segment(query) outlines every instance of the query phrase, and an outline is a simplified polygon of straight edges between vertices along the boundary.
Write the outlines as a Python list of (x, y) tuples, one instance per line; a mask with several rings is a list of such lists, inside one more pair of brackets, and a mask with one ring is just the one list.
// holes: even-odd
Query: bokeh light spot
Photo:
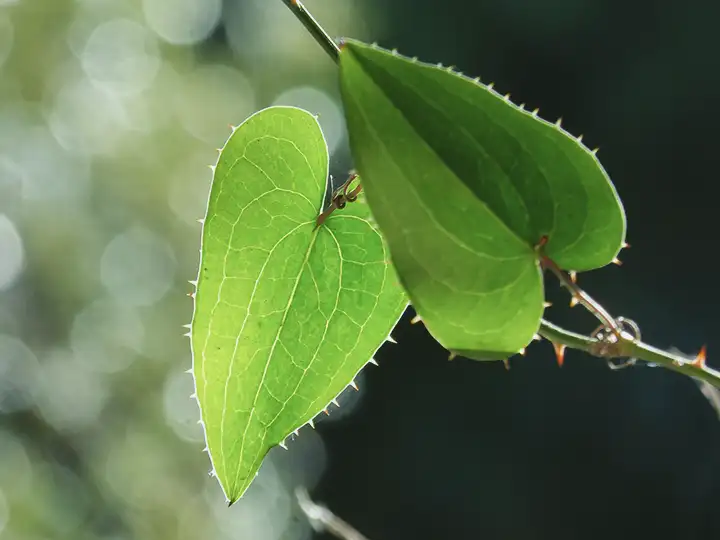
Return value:
[(124, 104), (119, 95), (96, 85), (86, 78), (66, 82), (55, 96), (48, 119), (51, 131), (60, 144), (67, 150), (83, 155), (102, 154), (112, 154), (124, 133), (131, 127)]
[(344, 138), (345, 128), (344, 117), (338, 104), (327, 93), (312, 87), (304, 86), (289, 89), (278, 96), (272, 105), (285, 105), (298, 107), (306, 110), (317, 116), (322, 129), (331, 155)]
[(41, 390), (37, 399), (42, 417), (58, 431), (76, 431), (93, 425), (103, 408), (108, 397), (107, 386), (102, 379), (76, 362), (70, 351), (56, 350), (51, 352), (43, 358), (41, 376)]
[(148, 25), (164, 40), (175, 45), (187, 45), (196, 43), (206, 38), (213, 30), (219, 22), (222, 10), (222, 0), (143, 0), (143, 10)]
[(143, 344), (144, 328), (141, 320), (132, 308), (117, 304), (113, 299), (101, 299), (94, 302), (78, 313), (74, 319), (70, 335), (71, 348), (76, 358), (86, 369), (97, 372), (111, 373), (123, 370), (133, 362)]
[(236, 125), (240, 123), (253, 113), (255, 108), (255, 98), (253, 88), (243, 74), (233, 68), (222, 65), (206, 65), (198, 68), (185, 77), (175, 95), (175, 105), (177, 114), (184, 128), (195, 137), (216, 147), (222, 147), (231, 132), (229, 124)]
[(14, 337), (6, 335), (0, 335), (0, 413), (10, 413), (27, 409), (34, 405), (38, 379), (38, 362), (34, 353), (20, 340)]
[(24, 252), (22, 240), (12, 221), (5, 214), (0, 214), (0, 291), (9, 288), (15, 281), (22, 271), (24, 264)]
[(32, 483), (33, 470), (30, 459), (23, 443), (11, 433), (0, 429), (0, 486), (11, 486), (13, 491), (7, 494), (12, 498), (25, 496), (31, 487)]
[[(14, 27), (12, 21), (6, 13), (0, 12), (0, 69), (10, 54), (13, 45), (14, 37)], [(2, 5), (1, 0), (0, 5)]]
[(10, 516), (10, 509), (6, 498), (2, 490), (0, 488), (0, 534), (2, 534), (8, 523)]
[(195, 392), (193, 378), (190, 374), (183, 372), (171, 372), (167, 378), (165, 384), (163, 397), (164, 409), (166, 421), (179, 438), (191, 442), (204, 441), (204, 434), (201, 426), (198, 422), (200, 418), (200, 412), (196, 400), (189, 397)]
[(110, 91), (125, 95), (133, 95), (145, 89), (152, 83), (161, 63), (157, 44), (153, 35), (142, 25), (126, 19), (117, 19), (105, 23), (95, 28), (86, 43), (81, 56), (82, 65), (89, 78), (95, 83)]
[(164, 239), (141, 227), (134, 227), (129, 230), (116, 236), (106, 247), (101, 259), (100, 270), (102, 283), (118, 303), (133, 306), (148, 306), (160, 301), (170, 288), (176, 271), (176, 261), (172, 248)]

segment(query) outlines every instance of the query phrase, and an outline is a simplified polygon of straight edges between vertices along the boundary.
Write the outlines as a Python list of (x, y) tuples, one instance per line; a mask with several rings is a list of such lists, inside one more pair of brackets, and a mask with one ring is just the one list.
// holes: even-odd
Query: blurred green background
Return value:
[[(334, 66), (279, 0), (0, 0), (0, 540), (311, 539), (314, 534), (294, 503), (292, 489), (304, 484), (371, 538), (720, 538), (715, 518), (720, 504), (720, 424), (691, 381), (648, 367), (611, 374), (602, 363), (573, 353), (561, 372), (554, 367), (550, 348), (537, 343), (509, 374), (500, 366), (461, 361), (447, 365), (445, 353), (419, 328), (400, 323), (399, 346), (380, 350), (381, 368), (361, 374), (361, 393), (341, 396), (341, 406), (313, 431), (305, 427), (288, 451), (273, 450), (247, 496), (229, 510), (209, 468), (191, 384), (189, 347), (182, 328), (191, 318), (190, 284), (197, 273), (200, 228), (214, 161), (231, 128), (256, 110), (274, 104), (297, 105), (318, 114), (331, 150), (331, 169), (339, 180), (351, 166)], [(610, 309), (639, 320), (651, 343), (694, 351), (707, 342), (711, 358), (719, 346), (715, 308), (719, 298), (712, 264), (695, 264), (717, 241), (715, 159), (717, 152), (717, 6), (704, 2), (537, 1), (307, 0), (306, 4), (332, 35), (349, 35), (478, 75), (552, 120), (562, 114), (566, 128), (600, 150), (628, 210), (630, 251), (622, 257), (627, 263), (580, 279)], [(556, 321), (588, 332), (594, 325), (585, 315), (558, 307)]]

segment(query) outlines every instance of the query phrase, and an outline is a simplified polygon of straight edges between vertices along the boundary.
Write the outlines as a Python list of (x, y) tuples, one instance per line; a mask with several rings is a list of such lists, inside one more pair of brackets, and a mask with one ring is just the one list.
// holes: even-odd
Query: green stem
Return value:
[(591, 355), (607, 359), (620, 358), (635, 358), (662, 366), (667, 369), (708, 382), (714, 386), (720, 388), (720, 371), (709, 368), (703, 362), (695, 363), (683, 356), (656, 348), (641, 341), (623, 337), (624, 333), (617, 342), (610, 344), (598, 340), (594, 338), (566, 330), (543, 319), (540, 327), (539, 334), (550, 341), (574, 349), (581, 350)]
[[(629, 338), (626, 334), (621, 332), (614, 319), (597, 303), (572, 282), (550, 261), (550, 268), (580, 301), (608, 327), (614, 330), (618, 339), (616, 343), (610, 343), (566, 330), (542, 319), (539, 334), (554, 343), (584, 351), (594, 356), (610, 359), (615, 358), (635, 358), (650, 362), (680, 373), (706, 381), (720, 388), (720, 372), (706, 367), (704, 363), (698, 364), (681, 356), (655, 348), (640, 341)], [(340, 49), (338, 45), (307, 10), (299, 0), (281, 0), (291, 10), (330, 57), (337, 63), (339, 59)]]
[(339, 61), (340, 48), (337, 44), (308, 11), (302, 3), (298, 0), (282, 0), (287, 7), (293, 12), (319, 44), (336, 63)]

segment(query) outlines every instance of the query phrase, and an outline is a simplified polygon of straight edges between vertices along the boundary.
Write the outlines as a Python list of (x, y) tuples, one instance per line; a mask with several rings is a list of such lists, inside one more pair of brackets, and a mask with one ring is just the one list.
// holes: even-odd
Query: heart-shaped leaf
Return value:
[(220, 154), (214, 175), (202, 236), (201, 258), (191, 333), (194, 377), (207, 443), (214, 470), (230, 503), (238, 499), (254, 478), (266, 453), (325, 408), (353, 379), (387, 337), (408, 304), (394, 274), (383, 238), (369, 220), (369, 210), (362, 197), (331, 215), (320, 228), (315, 228), (326, 187), (328, 171), (328, 150), (317, 120), (304, 110), (288, 107), (273, 107), (257, 113), (236, 128)]
[(352, 151), (373, 215), (388, 243), (395, 268), (415, 308), (432, 335), (448, 349), (476, 359), (505, 358), (527, 344), (539, 327), (544, 295), (536, 245), (547, 236), (544, 253), (564, 269), (587, 270), (610, 264), (621, 248), (625, 233), (625, 216), (616, 192), (594, 154), (557, 125), (543, 121), (480, 83), (450, 71), (354, 41), (345, 41), (340, 54), (341, 87)]

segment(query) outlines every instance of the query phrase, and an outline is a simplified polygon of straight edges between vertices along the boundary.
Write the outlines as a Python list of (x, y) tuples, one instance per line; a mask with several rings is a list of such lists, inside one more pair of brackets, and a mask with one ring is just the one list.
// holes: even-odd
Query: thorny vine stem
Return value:
[[(561, 348), (567, 347), (584, 351), (589, 354), (607, 359), (620, 358), (636, 358), (707, 382), (720, 389), (720, 372), (706, 366), (704, 347), (694, 360), (650, 346), (626, 332), (606, 310), (586, 293), (550, 259), (541, 254), (540, 259), (542, 265), (554, 273), (565, 287), (569, 289), (573, 297), (601, 321), (607, 331), (602, 340), (594, 336), (587, 336), (566, 330), (541, 318), (539, 334)], [(320, 25), (299, 0), (281, 0), (291, 10), (320, 45), (335, 62), (339, 62), (340, 47)], [(614, 336), (615, 340), (608, 340), (607, 335)], [(547, 239), (538, 246), (541, 249)]]
[(330, 533), (340, 540), (368, 540), (365, 536), (358, 532), (354, 528), (331, 512), (327, 507), (317, 504), (311, 500), (308, 493), (305, 488), (298, 487), (295, 492), (298, 504), (313, 528), (317, 531), (326, 531)]
[(300, 0), (282, 0), (287, 7), (293, 12), (319, 44), (336, 63), (339, 59), (340, 49), (338, 45), (307, 10)]
[(618, 358), (636, 358), (659, 365), (673, 371), (708, 382), (716, 387), (720, 388), (720, 372), (705, 365), (703, 351), (695, 360), (690, 360), (683, 356), (659, 349), (640, 341), (627, 338), (622, 338), (613, 344), (567, 330), (560, 327), (543, 319), (539, 331), (540, 335), (553, 343), (563, 345), (569, 348), (581, 350), (591, 355), (607, 359)]

